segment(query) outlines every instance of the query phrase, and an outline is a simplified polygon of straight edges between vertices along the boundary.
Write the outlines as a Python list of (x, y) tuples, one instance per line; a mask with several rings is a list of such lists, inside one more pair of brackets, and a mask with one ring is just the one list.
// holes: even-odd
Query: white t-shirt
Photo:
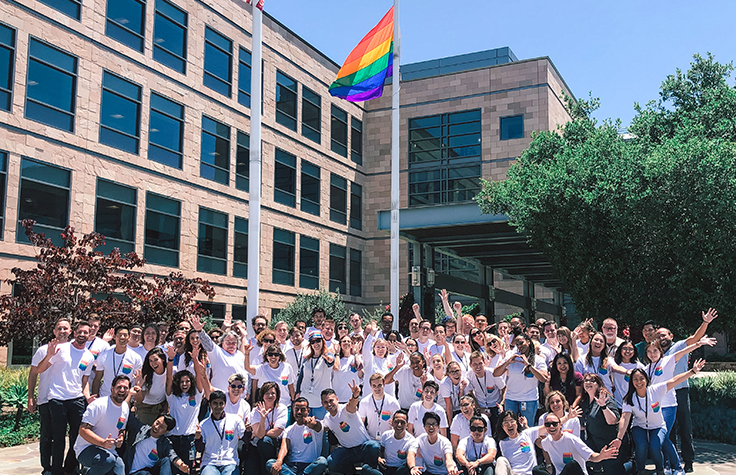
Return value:
[(362, 381), (358, 377), (358, 367), (355, 360), (355, 356), (351, 355), (352, 356), (340, 358), (340, 366), (338, 371), (333, 371), (332, 378), (332, 386), (335, 391), (339, 401), (345, 403), (352, 397), (352, 391), (349, 385), (360, 385)]
[[(276, 407), (265, 416), (264, 429), (266, 432), (272, 429), (277, 428), (285, 429), (288, 421), (288, 406), (279, 403)], [(261, 415), (255, 407), (250, 414), (251, 425), (255, 426), (257, 424), (261, 422)], [(258, 438), (254, 436), (251, 440), (252, 445), (257, 445)]]
[(472, 462), (480, 459), (487, 455), (489, 452), (497, 450), (497, 446), (495, 441), (491, 436), (486, 435), (481, 443), (476, 443), (470, 435), (460, 439), (458, 446), (458, 451), (462, 449), (464, 451), (465, 457), (469, 462)]
[(427, 434), (423, 433), (414, 439), (410, 446), (410, 451), (414, 452), (417, 456), (421, 456), (424, 462), (424, 467), (427, 472), (438, 475), (449, 473), (445, 462), (447, 453), (452, 456), (453, 451), (451, 442), (442, 435), (438, 435), (437, 440), (433, 445), (429, 443)]
[(524, 475), (531, 475), (533, 468), (537, 465), (536, 456), (534, 449), (534, 441), (539, 437), (539, 427), (527, 428), (514, 439), (507, 437), (499, 442), (499, 446), (501, 451), (501, 455), (508, 459), (512, 469), (515, 474)]
[(208, 465), (221, 466), (233, 464), (237, 465), (239, 461), (238, 454), (238, 442), (245, 432), (245, 426), (242, 418), (235, 415), (226, 413), (222, 420), (214, 421), (209, 417), (200, 423), (202, 439), (205, 445), (205, 447), (202, 457), (202, 468)]
[[(507, 367), (508, 378), (506, 383), (507, 389), (505, 398), (514, 401), (538, 401), (538, 380), (530, 370), (528, 374), (524, 374), (524, 364), (516, 360)], [(536, 369), (540, 371), (546, 371), (547, 368), (543, 358), (536, 354), (533, 364)], [(504, 362), (516, 355), (516, 352), (507, 358)]]
[(131, 468), (130, 473), (134, 473), (145, 468), (153, 467), (159, 459), (159, 455), (157, 451), (157, 438), (148, 437), (135, 445), (135, 452)]
[[(394, 379), (398, 384), (398, 400), (402, 408), (407, 409), (414, 403), (421, 400), (423, 384), (420, 377), (415, 376), (412, 370), (408, 364), (404, 364), (394, 375)], [(428, 375), (427, 380), (435, 380), (432, 376)]]
[(423, 419), (425, 413), (430, 412), (436, 412), (440, 418), (440, 429), (448, 428), (448, 423), (445, 408), (436, 403), (434, 403), (431, 409), (427, 409), (423, 406), (422, 401), (417, 401), (411, 405), (408, 415), (408, 423), (413, 425), (414, 436), (417, 437), (425, 433), (422, 419)]
[[(99, 437), (106, 438), (110, 435), (117, 438), (119, 431), (125, 429), (129, 415), (129, 406), (125, 401), (119, 406), (115, 405), (113, 401), (108, 397), (102, 397), (95, 400), (88, 405), (82, 417), (82, 423), (87, 423), (91, 425), (91, 430)], [(93, 444), (87, 442), (83, 437), (78, 436), (73, 448), (77, 456), (87, 447)], [(115, 451), (114, 447), (111, 451)]]
[(133, 351), (140, 357), (142, 361), (145, 361), (145, 358), (148, 352), (148, 350), (146, 350), (142, 344), (141, 344), (136, 347), (132, 347), (128, 344), (128, 348)]
[(466, 377), (468, 373), (472, 371), (470, 367), (469, 355), (466, 351), (461, 358), (454, 350), (451, 350), (451, 355), (454, 361), (458, 362), (460, 364), (463, 377)]
[[(570, 433), (576, 436), (576, 437), (580, 437), (580, 427), (579, 418), (575, 417), (568, 420), (563, 424), (562, 429), (563, 432)], [(548, 413), (543, 413), (538, 420), (538, 425), (543, 427), (545, 418)]]
[[(628, 391), (630, 378), (628, 374), (623, 374), (612, 372), (614, 391), (613, 395), (616, 403), (619, 408), (621, 408), (623, 404), (623, 398)], [(637, 361), (636, 363), (620, 363), (619, 366), (621, 366), (627, 370), (632, 370), (636, 368), (645, 368), (642, 363)]]
[(287, 406), (291, 405), (291, 398), (289, 390), (289, 385), (296, 385), (296, 378), (290, 365), (280, 362), (276, 370), (267, 364), (258, 365), (256, 368), (256, 373), (253, 379), (257, 379), (258, 383), (257, 387), (259, 388), (266, 382), (271, 381), (279, 383), (280, 394), (280, 398), (279, 402)]
[(250, 419), (251, 409), (252, 411), (250, 404), (242, 396), (236, 403), (232, 403), (229, 394), (227, 394), (226, 399), (225, 412), (231, 414), (237, 415), (247, 423)]
[[(583, 376), (587, 374), (598, 374), (602, 379), (607, 390), (612, 393), (613, 391), (613, 385), (610, 373), (612, 373), (609, 366), (605, 367), (601, 367), (600, 362), (600, 357), (592, 357), (592, 365), (587, 362), (587, 354), (579, 357), (575, 365), (575, 371), (580, 372)], [(613, 360), (609, 357), (609, 362)]]
[(584, 471), (588, 460), (595, 452), (591, 449), (578, 436), (563, 432), (561, 437), (558, 441), (554, 441), (551, 436), (543, 438), (541, 444), (544, 450), (549, 454), (551, 462), (555, 467), (557, 473), (561, 473), (565, 465), (569, 462), (575, 460)]
[(504, 379), (500, 377), (497, 378), (493, 376), (493, 370), (485, 367), (483, 377), (478, 377), (473, 370), (467, 373), (466, 378), (468, 381), (468, 391), (472, 391), (477, 401), (480, 408), (491, 408), (500, 403), (502, 391), (506, 385)]
[(380, 441), (381, 445), (384, 449), (386, 464), (389, 467), (398, 467), (405, 463), (406, 463), (407, 455), (410, 445), (415, 438), (406, 430), (403, 439), (396, 439), (394, 430), (388, 430), (381, 435)]
[(290, 449), (287, 455), (286, 463), (312, 463), (321, 455), (323, 440), (323, 429), (318, 432), (305, 425), (299, 425), (294, 423), (285, 430), (284, 437), (290, 441)]
[(627, 404), (624, 400), (622, 408), (622, 413), (632, 413), (633, 425), (634, 426), (646, 429), (655, 429), (665, 427), (665, 424), (661, 409), (663, 407), (661, 403), (667, 391), (667, 383), (661, 383), (647, 386), (646, 396), (642, 398), (635, 392), (632, 396), (632, 405)]
[(351, 448), (356, 447), (369, 440), (369, 436), (363, 423), (358, 413), (350, 413), (347, 409), (347, 404), (339, 404), (337, 414), (333, 417), (328, 411), (323, 421), (323, 425), (334, 433), (341, 446), (345, 448)]
[(229, 377), (235, 374), (246, 375), (244, 364), (244, 355), (239, 349), (232, 355), (217, 345), (213, 351), (208, 353), (211, 362), (212, 372), (212, 378), (211, 382), (213, 387), (227, 393)]
[(539, 352), (540, 356), (544, 357), (547, 368), (551, 364), (554, 358), (558, 354), (557, 348), (550, 346), (548, 342), (543, 343), (545, 344), (540, 345)]
[(308, 400), (310, 408), (318, 408), (322, 407), (321, 400), (321, 391), (331, 387), (333, 365), (329, 365), (325, 359), (321, 356), (318, 358), (313, 358), (305, 359), (302, 368), (303, 374), (301, 380), (301, 386), (297, 390), (300, 394)]
[(51, 377), (49, 388), (49, 399), (62, 400), (69, 400), (83, 397), (82, 384), (82, 377), (90, 375), (94, 361), (94, 356), (90, 351), (85, 348), (80, 350), (73, 346), (72, 342), (67, 342), (58, 345), (56, 354), (50, 358), (51, 365), (46, 371), (50, 371)]
[(361, 419), (367, 419), (367, 430), (370, 437), (379, 440), (382, 433), (391, 429), (390, 420), (393, 415), (400, 407), (397, 399), (386, 393), (381, 401), (375, 401), (372, 392), (362, 399), (359, 404), (358, 413)]
[(576, 340), (576, 345), (578, 349), (578, 355), (582, 356), (586, 354), (589, 350), (590, 342), (583, 344), (580, 340)]
[(155, 405), (163, 402), (166, 398), (166, 373), (157, 374), (154, 370), (151, 385), (148, 389), (143, 401), (144, 404)]
[[(363, 354), (364, 373), (363, 384), (363, 388), (370, 388), (369, 378), (376, 372), (385, 376), (396, 366), (396, 356), (392, 355), (388, 355), (384, 358), (380, 358), (372, 354), (372, 352), (366, 352), (364, 349)], [(385, 385), (384, 390), (387, 394), (395, 395), (395, 383), (392, 383)]]
[(298, 377), (299, 373), (301, 370), (304, 361), (303, 356), (303, 348), (296, 348), (290, 343), (292, 342), (287, 342), (284, 352), (286, 357), (286, 361), (292, 368), (294, 375)]
[(425, 350), (430, 348), (435, 345), (436, 345), (436, 341), (432, 339), (428, 339), (426, 343), (422, 343), (418, 340), (417, 339), (418, 351), (422, 354), (424, 354)]
[[(644, 368), (645, 372), (650, 376), (650, 385), (666, 382), (672, 378), (674, 374), (676, 364), (674, 354), (671, 354), (660, 359), (659, 361), (651, 363)], [(677, 406), (676, 395), (675, 391), (670, 391), (665, 393), (665, 394), (661, 401), (662, 407), (670, 407)]]
[(203, 394), (195, 389), (195, 395), (191, 396), (184, 394), (178, 397), (173, 394), (167, 396), (167, 400), (171, 416), (176, 420), (176, 426), (168, 435), (190, 435), (195, 433)]
[(133, 382), (135, 372), (142, 369), (142, 361), (136, 353), (128, 348), (122, 355), (117, 353), (114, 346), (99, 354), (96, 363), (96, 372), (102, 372), (103, 380), (99, 390), (99, 396), (109, 396), (111, 392), (111, 384), (113, 379), (120, 374), (127, 376)]
[(94, 355), (95, 359), (98, 359), (100, 354), (110, 348), (110, 344), (99, 337), (95, 337), (92, 341), (88, 341), (86, 344), (86, 348)]
[[(442, 381), (440, 385), (439, 394), (440, 400), (444, 402), (444, 398), (450, 398), (453, 410), (454, 411), (460, 411), (459, 397), (460, 399), (460, 384), (462, 383), (463, 379), (456, 386), (452, 381), (448, 375)], [(465, 380), (466, 386), (466, 392), (467, 390), (467, 380)]]
[[(49, 388), (51, 380), (51, 371), (48, 370), (38, 374), (38, 393), (37, 401), (39, 405), (48, 403), (49, 399)], [(48, 347), (48, 343), (37, 349), (32, 359), (31, 366), (37, 368), (41, 361), (46, 357)]]
[[(461, 413), (454, 417), (450, 426), (450, 435), (457, 435), (461, 439), (471, 436), (470, 427), (470, 421)], [(491, 428), (491, 424), (486, 414), (481, 414), (481, 417), (486, 421), (486, 425), (488, 433), (492, 432)]]

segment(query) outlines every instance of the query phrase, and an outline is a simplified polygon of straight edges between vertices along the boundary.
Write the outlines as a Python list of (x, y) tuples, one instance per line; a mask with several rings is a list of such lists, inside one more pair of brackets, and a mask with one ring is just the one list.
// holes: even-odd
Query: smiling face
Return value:
[(540, 330), (536, 326), (534, 327), (530, 327), (527, 329), (527, 333), (532, 340), (534, 340), (538, 341), (540, 338)]
[(67, 342), (71, 333), (71, 326), (69, 321), (65, 320), (59, 320), (55, 325), (53, 332), (56, 339), (61, 342)]
[(127, 397), (129, 393), (130, 387), (130, 381), (126, 379), (121, 379), (116, 382), (115, 386), (111, 388), (111, 393), (110, 397), (116, 405), (120, 405)]
[(276, 336), (279, 341), (281, 344), (285, 343), (287, 338), (288, 338), (288, 325), (284, 322), (280, 322), (278, 323), (277, 323), (275, 328)]
[(385, 358), (388, 351), (388, 347), (386, 343), (383, 341), (378, 341), (374, 346), (374, 355), (380, 358)]
[(342, 339), (343, 337), (348, 336), (350, 332), (349, 333), (348, 325), (344, 323), (340, 323), (336, 326), (338, 338)]
[(635, 349), (632, 343), (626, 341), (620, 348), (623, 363), (629, 363), (633, 357)]
[(335, 323), (331, 321), (328, 321), (324, 322), (321, 329), (324, 339), (329, 341), (330, 339), (331, 341), (334, 336), (335, 330)]
[(138, 327), (133, 327), (130, 331), (130, 338), (129, 343), (136, 345), (136, 346), (140, 344), (142, 337), (142, 328)]
[(462, 374), (459, 364), (455, 362), (448, 364), (447, 371), (448, 375), (453, 383), (454, 384), (459, 384)]
[(88, 340), (89, 334), (89, 325), (79, 325), (74, 333), (74, 337), (76, 345), (80, 347), (84, 346)]
[(483, 315), (477, 315), (475, 319), (475, 325), (478, 329), (483, 330), (485, 329), (488, 324), (487, 318)]
[(324, 407), (327, 412), (334, 416), (337, 412), (338, 406), (338, 397), (334, 394), (329, 394), (321, 397), (322, 406)]
[(524, 337), (520, 336), (518, 336), (514, 339), (514, 343), (520, 354), (525, 354), (528, 352), (529, 348), (527, 341)]
[(406, 343), (407, 348), (410, 353), (416, 352), (418, 350), (418, 346), (416, 342), (412, 339), (408, 339)]
[(568, 345), (569, 341), (569, 340), (566, 334), (560, 330), (557, 330), (557, 340), (560, 345), (564, 346)]
[(228, 394), (230, 397), (231, 401), (238, 401), (242, 396), (244, 392), (245, 384), (243, 380), (238, 378), (239, 379), (233, 379), (228, 388)]
[(460, 407), (462, 414), (466, 416), (469, 419), (473, 414), (476, 406), (471, 398), (463, 398), (460, 402)]
[(442, 356), (438, 354), (434, 355), (433, 355), (431, 359), (431, 363), (433, 370), (440, 372), (443, 372), (444, 368), (444, 362)]
[(168, 430), (163, 416), (161, 416), (151, 425), (151, 429), (150, 433), (151, 437), (156, 438), (160, 437), (166, 434)]
[(127, 345), (130, 338), (130, 333), (128, 329), (124, 328), (121, 328), (116, 331), (115, 336), (115, 340), (116, 344), (123, 348)]
[(550, 411), (560, 417), (564, 416), (564, 404), (561, 397), (558, 395), (553, 395), (549, 400), (549, 407)]
[(566, 375), (569, 370), (569, 366), (568, 361), (564, 358), (557, 358), (555, 364), (556, 367), (561, 376)]
[(417, 373), (421, 373), (423, 370), (422, 358), (418, 355), (412, 355), (409, 360), (409, 363), (410, 367), (415, 374)]
[(145, 344), (154, 345), (158, 342), (158, 336), (155, 330), (151, 327), (147, 327), (144, 332), (143, 335), (143, 340)]
[(423, 423), (426, 432), (429, 437), (434, 436), (438, 433), (440, 421), (436, 419), (432, 418), (427, 418), (426, 422)]
[(256, 317), (254, 322), (253, 325), (254, 334), (258, 335), (266, 329), (268, 324), (267, 319), (263, 317)]
[(277, 394), (275, 389), (274, 388), (270, 388), (263, 394), (263, 398), (265, 405), (269, 408), (274, 406), (277, 398)]
[(290, 340), (294, 347), (296, 348), (300, 348), (303, 342), (303, 332), (297, 328), (298, 329), (292, 330), (292, 331), (290, 335)]
[(480, 357), (475, 357), (470, 360), (470, 365), (477, 377), (478, 376), (483, 376), (484, 372), (484, 363), (482, 358)]
[(633, 373), (631, 377), (631, 381), (634, 387), (638, 392), (642, 392), (646, 390), (647, 386), (646, 375), (639, 371)]
[(180, 379), (179, 384), (179, 388), (182, 393), (188, 393), (191, 387), (192, 382), (189, 376), (182, 376)]
[(423, 388), (423, 391), (422, 398), (425, 402), (432, 403), (433, 403), (437, 394), (437, 391), (433, 387), (427, 386)]
[(148, 358), (150, 366), (156, 373), (161, 374), (165, 368), (165, 362), (156, 354), (151, 354)]
[(237, 351), (238, 347), (238, 338), (234, 335), (228, 335), (223, 339), (222, 344), (222, 348), (227, 352), (232, 355)]
[(593, 356), (599, 356), (605, 346), (606, 342), (604, 335), (598, 332), (591, 340), (590, 344), (590, 348)]
[(647, 358), (652, 362), (658, 362), (661, 357), (661, 353), (659, 349), (654, 345), (649, 345), (646, 349)]
[(393, 317), (389, 315), (383, 315), (381, 319), (381, 327), (384, 334), (390, 331), (391, 331), (393, 324)]
[(655, 334), (656, 330), (653, 324), (647, 324), (643, 326), (642, 330), (642, 334), (644, 338), (645, 341), (647, 342), (651, 340)]
[(370, 381), (370, 384), (374, 399), (382, 399), (384, 395), (384, 381), (380, 379), (377, 379)]
[(212, 417), (216, 420), (221, 419), (224, 415), (224, 409), (226, 404), (225, 400), (217, 398), (210, 401), (209, 405), (212, 413)]
[(470, 431), (473, 439), (475, 443), (480, 443), (484, 440), (486, 433), (487, 429), (482, 421), (475, 420), (470, 425)]
[(508, 415), (503, 418), (502, 426), (507, 435), (512, 438), (516, 437), (518, 433), (518, 425), (516, 420), (512, 416)]
[(616, 340), (617, 334), (617, 322), (612, 319), (606, 319), (603, 323), (602, 330), (605, 336), (605, 338), (608, 342), (612, 343)]
[(300, 401), (293, 404), (293, 411), (294, 417), (298, 425), (304, 425), (304, 420), (309, 414), (309, 406), (307, 401)]
[(561, 432), (560, 422), (560, 418), (556, 415), (552, 413), (548, 413), (546, 417), (544, 423), (546, 429), (549, 435), (553, 437), (557, 436)]
[(100, 321), (98, 320), (89, 320), (89, 336), (90, 340), (94, 338), (97, 334), (99, 330), (100, 326)]
[(343, 336), (340, 340), (340, 347), (342, 351), (343, 355), (350, 355), (352, 351), (352, 339), (348, 336)]
[(352, 314), (349, 320), (350, 324), (353, 329), (353, 330), (357, 330), (361, 328), (362, 322), (362, 320), (360, 316), (356, 314)]
[(456, 353), (461, 356), (464, 352), (465, 351), (467, 346), (467, 342), (464, 336), (462, 335), (456, 335), (453, 340), (453, 345)]

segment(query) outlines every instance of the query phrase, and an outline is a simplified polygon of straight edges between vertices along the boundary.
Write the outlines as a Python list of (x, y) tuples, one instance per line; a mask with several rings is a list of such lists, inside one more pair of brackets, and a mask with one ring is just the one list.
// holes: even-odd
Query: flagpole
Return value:
[(247, 334), (249, 338), (254, 336), (252, 326), (250, 322), (259, 313), (260, 261), (261, 196), (261, 175), (262, 151), (261, 147), (262, 95), (261, 77), (262, 73), (262, 12), (256, 5), (255, 0), (252, 4), (253, 27), (252, 44), (251, 79), (251, 106), (249, 174), (249, 184), (248, 261), (247, 304)]
[(399, 325), (399, 201), (399, 148), (400, 132), (399, 111), (400, 103), (399, 99), (400, 87), (400, 41), (401, 43), (399, 24), (399, 0), (394, 0), (393, 49), (392, 103), (391, 191), (391, 219), (390, 242), (390, 299), (391, 311), (394, 315), (393, 329), (398, 331)]

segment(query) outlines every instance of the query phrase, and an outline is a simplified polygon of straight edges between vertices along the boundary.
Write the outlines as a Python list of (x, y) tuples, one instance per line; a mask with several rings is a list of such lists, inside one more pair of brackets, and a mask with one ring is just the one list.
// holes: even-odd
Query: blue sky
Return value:
[[(510, 47), (519, 59), (549, 56), (577, 97), (587, 97), (589, 92), (602, 100), (596, 119), (621, 118), (625, 127), (634, 115), (633, 105), (657, 98), (661, 82), (678, 68), (687, 70), (693, 54), (712, 52), (721, 63), (736, 60), (736, 43), (734, 39), (736, 2), (728, 1), (695, 2), (650, 0), (608, 2), (588, 0), (501, 2), (489, 0), (401, 0), (400, 19), (402, 35), (402, 64), (506, 46)], [(265, 10), (340, 65), (355, 45), (380, 19), (392, 4), (392, 0), (266, 0)]]

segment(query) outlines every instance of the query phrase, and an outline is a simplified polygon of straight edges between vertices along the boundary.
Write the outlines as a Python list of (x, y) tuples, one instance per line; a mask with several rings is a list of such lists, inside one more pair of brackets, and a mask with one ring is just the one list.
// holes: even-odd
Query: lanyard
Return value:
[(310, 364), (311, 370), (310, 383), (313, 388), (314, 384), (314, 377), (315, 367), (319, 364), (319, 360), (321, 357), (321, 355), (315, 358), (314, 359), (314, 355), (313, 354), (311, 358), (310, 356)]
[(477, 382), (480, 387), (479, 392), (484, 395), (483, 401), (487, 403), (487, 398), (488, 396), (486, 386), (486, 377), (487, 375), (484, 369), (484, 378), (482, 387), (478, 376), (474, 373), (475, 378)]
[[(483, 450), (484, 442), (481, 442), (481, 444), (480, 455), (479, 453), (475, 442), (471, 440), (473, 447), (475, 457), (474, 461), (478, 461), (481, 457), (483, 454)], [(472, 436), (471, 434), (471, 438), (472, 440)]]
[(655, 362), (650, 363), (648, 370), (647, 370), (650, 381), (651, 382), (653, 382), (654, 373), (656, 372), (656, 365), (660, 363), (662, 360), (661, 358)]
[(114, 348), (113, 347), (113, 352), (112, 359), (114, 374), (115, 376), (119, 375), (119, 373), (120, 369), (123, 364), (126, 352), (121, 357), (120, 363), (116, 367), (115, 362), (115, 355), (117, 354)]
[(640, 398), (637, 393), (637, 403), (640, 410), (641, 411), (643, 410), (645, 413), (645, 421), (646, 427), (644, 428), (648, 429), (648, 406), (649, 408), (648, 399), (648, 390), (647, 388), (645, 399), (645, 406), (642, 410)]
[(303, 350), (300, 349), (299, 354), (297, 357), (297, 352), (295, 346), (292, 350), (294, 354), (295, 359), (297, 363), (297, 372), (301, 371), (302, 366), (304, 357), (303, 356)]
[(223, 440), (226, 427), (225, 417), (223, 417), (223, 428), (222, 432), (219, 431), (216, 424), (215, 425), (214, 419), (210, 418), (210, 420), (218, 435), (220, 439), (220, 444), (222, 447), (222, 442)]
[(274, 406), (270, 412), (271, 417), (269, 422), (269, 414), (268, 414), (264, 417), (268, 427), (265, 430), (267, 431), (274, 427), (274, 420), (276, 407)]
[(385, 394), (382, 400), (380, 409), (379, 409), (373, 396), (371, 396), (371, 399), (373, 403), (373, 404), (380, 423), (380, 419), (383, 407), (386, 399)]

